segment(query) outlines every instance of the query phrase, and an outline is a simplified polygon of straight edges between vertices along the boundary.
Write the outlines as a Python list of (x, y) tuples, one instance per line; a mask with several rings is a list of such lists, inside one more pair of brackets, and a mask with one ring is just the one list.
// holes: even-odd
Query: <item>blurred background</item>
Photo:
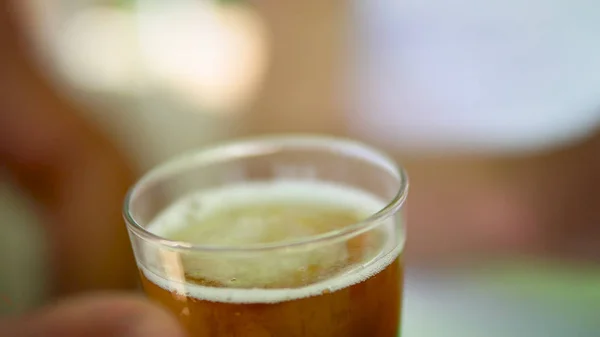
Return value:
[[(140, 0), (15, 0), (11, 9), (25, 33), (32, 60), (64, 98), (77, 106), (86, 119), (100, 127), (142, 171), (180, 152), (234, 137), (273, 132), (317, 132), (354, 137), (386, 149), (408, 168), (412, 186), (409, 207), (408, 273), (403, 336), (598, 336), (600, 329), (596, 314), (600, 308), (600, 239), (597, 184), (600, 180), (600, 149), (597, 129), (600, 124), (600, 44), (595, 37), (600, 28), (600, 7), (595, 2), (582, 0), (568, 1), (414, 1), (352, 0), (348, 1)], [(40, 303), (47, 296), (44, 243), (37, 218), (22, 191), (5, 178), (0, 195), (0, 263), (3, 267), (0, 288), (22, 310)], [(8, 305), (0, 300), (0, 308), (6, 312)]]

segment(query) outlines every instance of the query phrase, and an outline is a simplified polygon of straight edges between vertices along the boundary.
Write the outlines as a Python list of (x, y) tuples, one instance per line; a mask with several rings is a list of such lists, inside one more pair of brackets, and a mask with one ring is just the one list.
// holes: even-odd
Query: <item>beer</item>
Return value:
[(403, 274), (400, 254), (403, 247), (403, 237), (392, 217), (370, 227), (360, 223), (384, 207), (385, 203), (369, 193), (348, 187), (324, 182), (298, 181), (276, 181), (272, 182), (250, 182), (196, 193), (180, 199), (161, 213), (147, 226), (147, 230), (166, 239), (179, 241), (207, 249), (179, 251), (148, 246), (143, 250), (145, 263), (139, 263), (142, 285), (147, 295), (175, 313), (192, 337), (265, 337), (269, 336), (320, 337), (397, 337), (399, 332)]

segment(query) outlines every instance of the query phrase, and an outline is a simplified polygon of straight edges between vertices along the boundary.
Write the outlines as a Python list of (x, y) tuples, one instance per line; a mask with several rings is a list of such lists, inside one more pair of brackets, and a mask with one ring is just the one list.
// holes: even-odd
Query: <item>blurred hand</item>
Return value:
[[(0, 91), (0, 164), (30, 195), (39, 214), (45, 219), (47, 236), (49, 240), (53, 275), (54, 295), (64, 295), (99, 289), (131, 289), (137, 284), (137, 273), (126, 230), (121, 215), (121, 206), (127, 189), (136, 178), (128, 162), (106, 137), (82, 118), (76, 108), (61, 98), (28, 61), (24, 38), (17, 29), (7, 0), (0, 0)], [(18, 337), (46, 336), (51, 337), (153, 337), (178, 337), (184, 335), (175, 319), (159, 308), (128, 295), (97, 295), (84, 297), (73, 297), (19, 317), (5, 317), (0, 319), (1, 336)]]
[(127, 233), (121, 215), (121, 206), (128, 187), (134, 182), (135, 176), (128, 161), (103, 134), (82, 118), (77, 108), (62, 98), (35, 68), (28, 57), (26, 40), (18, 29), (8, 0), (0, 0), (0, 104), (0, 164), (32, 198), (35, 209), (44, 221), (50, 249), (48, 258), (52, 264), (54, 295), (62, 295), (89, 290), (134, 288), (137, 281), (137, 273)]
[(54, 304), (24, 316), (0, 319), (0, 329), (2, 336), (11, 337), (35, 337), (39, 336), (50, 337), (183, 337), (184, 333), (175, 320), (170, 314), (141, 300), (132, 297), (111, 295), (96, 295), (71, 299)]

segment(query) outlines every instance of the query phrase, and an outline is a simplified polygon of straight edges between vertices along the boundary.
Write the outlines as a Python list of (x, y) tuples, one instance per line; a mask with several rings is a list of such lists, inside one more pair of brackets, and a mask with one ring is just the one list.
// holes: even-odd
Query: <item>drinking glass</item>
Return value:
[[(148, 297), (172, 311), (192, 337), (224, 336), (397, 337), (400, 332), (403, 280), (402, 252), (405, 240), (405, 226), (402, 209), (408, 190), (407, 174), (384, 153), (354, 140), (312, 135), (273, 135), (222, 143), (179, 156), (158, 166), (145, 175), (130, 191), (125, 201), (124, 212), (144, 291)], [(188, 226), (207, 226), (200, 236), (170, 236), (169, 230)], [(305, 221), (309, 227), (299, 227), (292, 221), (266, 226), (265, 220), (281, 214), (291, 214), (293, 219)], [(234, 205), (249, 206), (241, 209), (260, 217), (245, 222), (235, 218)], [(198, 212), (221, 209), (222, 213), (209, 229), (209, 217), (197, 217)], [(319, 208), (320, 217), (304, 214), (307, 204)], [(286, 199), (291, 201), (284, 212), (280, 206)], [(313, 223), (321, 226), (322, 231), (311, 231)], [(252, 240), (272, 236), (283, 240)], [(349, 219), (338, 214), (353, 214)]]

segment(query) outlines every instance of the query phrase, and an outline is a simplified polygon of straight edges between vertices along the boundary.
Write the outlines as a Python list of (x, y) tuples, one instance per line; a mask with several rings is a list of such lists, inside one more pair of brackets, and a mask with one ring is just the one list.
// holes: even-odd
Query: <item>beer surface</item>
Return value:
[[(236, 254), (213, 252), (188, 252), (180, 254), (164, 251), (148, 251), (148, 260), (156, 262), (156, 272), (143, 268), (145, 275), (159, 286), (201, 299), (218, 302), (253, 303), (272, 303), (313, 296), (343, 288), (362, 281), (382, 270), (397, 257), (402, 247), (390, 232), (395, 223), (391, 220), (376, 229), (352, 238), (332, 243), (305, 245), (292, 249), (278, 249)], [(201, 192), (182, 199), (164, 212), (147, 228), (154, 233), (169, 239), (202, 245), (236, 247), (257, 244), (288, 243), (337, 231), (358, 223), (386, 205), (371, 194), (343, 186), (311, 181), (280, 181), (265, 183), (250, 183)]]
[[(400, 255), (404, 243), (390, 218), (375, 228), (350, 237), (299, 245), (295, 248), (254, 251), (231, 255), (220, 252), (186, 252), (169, 251), (148, 245), (144, 265), (140, 265), (143, 287), (148, 296), (174, 312), (191, 337), (394, 337), (398, 336), (402, 293), (403, 272)], [(285, 181), (272, 183), (252, 183), (203, 192), (182, 199), (157, 217), (149, 227), (153, 233), (170, 239), (204, 245), (227, 247), (262, 244), (288, 243), (341, 230), (357, 223), (381, 209), (386, 204), (370, 194), (341, 186), (325, 184), (321, 182)]]

